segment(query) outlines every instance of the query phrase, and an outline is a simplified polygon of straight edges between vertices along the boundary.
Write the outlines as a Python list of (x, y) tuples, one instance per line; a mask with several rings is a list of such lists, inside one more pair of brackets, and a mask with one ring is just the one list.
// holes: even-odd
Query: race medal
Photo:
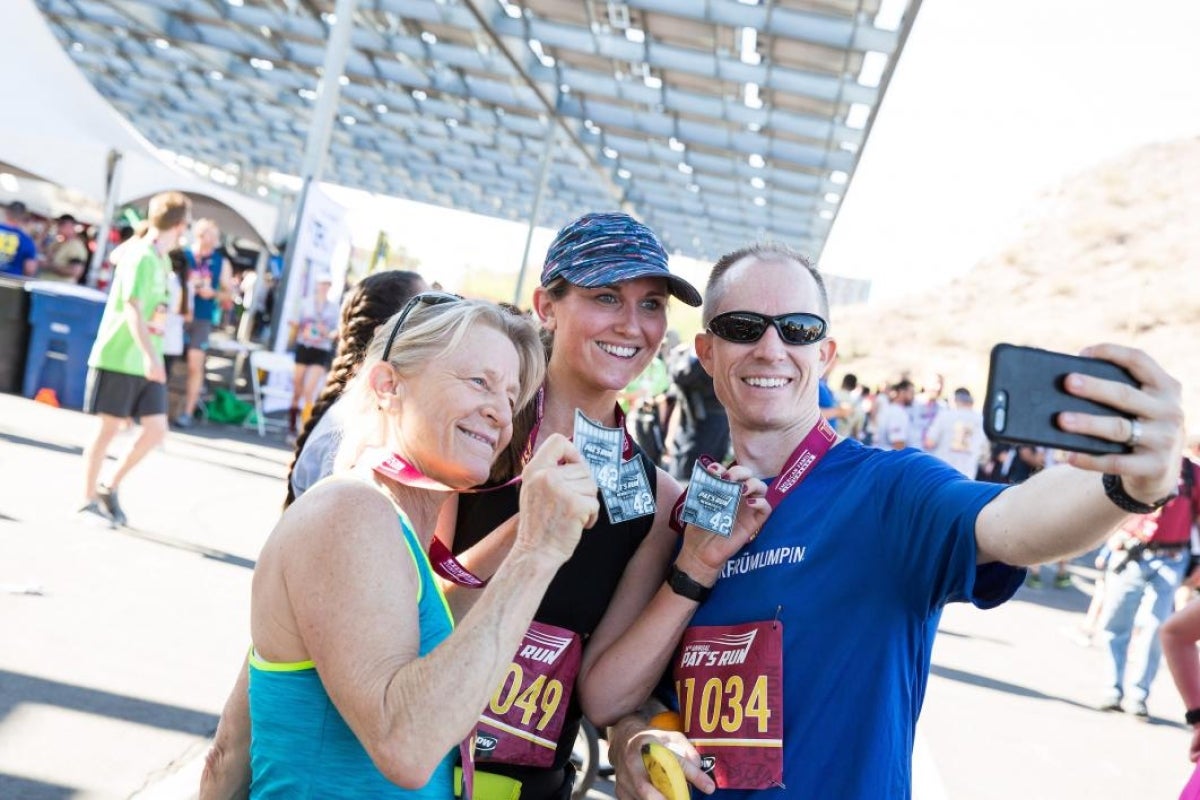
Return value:
[(633, 519), (655, 514), (656, 504), (640, 457), (636, 456), (621, 463), (618, 490), (612, 493), (601, 490), (610, 521), (614, 525)]
[(681, 515), (682, 522), (704, 528), (719, 535), (727, 537), (731, 536), (733, 524), (737, 512), (743, 485), (712, 476), (698, 460), (693, 469)]
[(674, 675), (684, 733), (707, 764), (711, 764), (713, 777), (719, 789), (765, 789), (783, 785), (782, 623), (777, 620), (725, 626), (697, 626), (686, 629), (674, 665)]
[(575, 680), (580, 668), (582, 648), (580, 637), (572, 631), (534, 621), (526, 633), (504, 677), (479, 719), (475, 752), (477, 760), (547, 768), (553, 764), (569, 706)]
[(615, 494), (618, 490), (622, 451), (625, 433), (622, 428), (609, 428), (594, 422), (576, 408), (573, 442), (591, 469), (594, 479), (601, 490)]

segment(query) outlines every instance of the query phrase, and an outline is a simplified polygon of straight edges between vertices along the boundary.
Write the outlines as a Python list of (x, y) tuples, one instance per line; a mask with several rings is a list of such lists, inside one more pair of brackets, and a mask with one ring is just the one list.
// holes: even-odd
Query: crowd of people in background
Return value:
[[(563, 227), (549, 251), (531, 313), (428, 289), (416, 273), (375, 273), (336, 302), (329, 272), (315, 272), (288, 335), (296, 356), (288, 424), (296, 449), (283, 517), (260, 561), (253, 603), (255, 620), (288, 615), (303, 633), (277, 635), (255, 622), (254, 647), (231, 694), (206, 772), (204, 792), (283, 793), (316, 787), (450, 784), (456, 759), (452, 747), (475, 721), (475, 713), (456, 708), (428, 738), (418, 763), (395, 759), (385, 728), (407, 724), (355, 677), (359, 662), (440, 664), (437, 672), (376, 670), (385, 694), (409, 697), (436, 679), (480, 707), (521, 641), (575, 648), (570, 671), (543, 673), (578, 693), (559, 713), (542, 753), (519, 742), (484, 764), (483, 776), (515, 784), (531, 800), (569, 795), (574, 774), (566, 758), (582, 717), (613, 726), (617, 776), (642, 795), (647, 776), (631, 753), (649, 738), (677, 744), (692, 782), (703, 789), (777, 786), (785, 764), (801, 785), (837, 786), (838, 796), (867, 798), (908, 786), (915, 705), (902, 678), (924, 663), (914, 685), (923, 692), (933, 631), (944, 603), (967, 599), (984, 608), (1003, 603), (1022, 585), (1041, 589), (1041, 561), (1055, 566), (1053, 586), (1073, 585), (1068, 559), (1120, 522), (1095, 559), (1095, 600), (1083, 626), (1107, 636), (1109, 670), (1097, 709), (1149, 718), (1146, 701), (1160, 658), (1158, 629), (1165, 622), (1166, 657), (1200, 732), (1200, 664), (1181, 642), (1200, 638), (1195, 606), (1166, 622), (1197, 574), (1200, 468), (1185, 456), (1176, 481), (1178, 384), (1141, 352), (1109, 347), (1096, 351), (1137, 373), (1144, 385), (1121, 404), (1138, 406), (1136, 420), (1115, 429), (1070, 423), (1140, 451), (1146, 461), (1100, 461), (1038, 447), (990, 445), (972, 391), (935, 373), (916, 382), (906, 373), (875, 389), (839, 364), (822, 277), (804, 258), (781, 246), (751, 246), (716, 263), (705, 297), (667, 268), (667, 256), (653, 232), (625, 214), (592, 214)], [(214, 220), (192, 219), (190, 200), (172, 191), (152, 198), (144, 228), (129, 231), (109, 257), (108, 299), (91, 357), (87, 405), (101, 423), (86, 453), (82, 512), (126, 525), (118, 487), (168, 432), (167, 379), (178, 364), (184, 389), (175, 427), (191, 428), (202, 405), (207, 353), (213, 333), (260, 309), (260, 293), (233, 264)], [(699, 752), (647, 719), (661, 699), (653, 685), (699, 623), (708, 637), (759, 636), (778, 647), (727, 679), (762, 681), (777, 673), (788, 690), (753, 691), (766, 716), (787, 717), (791, 739), (749, 746), (762, 765), (732, 759), (705, 776)], [(67, 215), (31, 236), (24, 207), (11, 203), (0, 229), (0, 270), (29, 278), (84, 283), (91, 258), (79, 225)], [(684, 523), (677, 514), (694, 482), (720, 478), (740, 484), (743, 500), (726, 538)], [(579, 412), (622, 435), (619, 486), (647, 497), (623, 508), (588, 465), (590, 449), (570, 443)], [(866, 651), (877, 659), (849, 710), (805, 696), (847, 675), (806, 661), (782, 671), (782, 655), (818, 646), (849, 664)], [(890, 547), (854, 603), (819, 611), (845, 570), (868, 568), (842, 545), (850, 537), (856, 553)], [(298, 702), (331, 705), (341, 756), (326, 763), (303, 754), (319, 730), (329, 730), (328, 711), (305, 718), (303, 730), (280, 728)], [(286, 590), (290, 573), (328, 583), (350, 611), (332, 615)], [(703, 309), (705, 330), (690, 342), (666, 329), (670, 296)], [(801, 563), (807, 548), (821, 546), (835, 566), (813, 565), (798, 584), (780, 570), (738, 582), (761, 568)], [(848, 770), (807, 773), (812, 752), (873, 753)], [(135, 418), (141, 434), (106, 479), (101, 475), (113, 436)], [(356, 611), (384, 602), (410, 626), (370, 624)], [(488, 735), (536, 731), (498, 711)], [(827, 454), (830, 460), (802, 492), (808, 504), (783, 503)], [(469, 633), (480, 626), (501, 634), (488, 647)], [(674, 673), (705, 679), (684, 657)], [(734, 733), (756, 742), (748, 715)], [(1129, 660), (1139, 668), (1134, 686), (1124, 685)], [(548, 562), (531, 555), (539, 546), (555, 550)], [(356, 588), (353, 572), (379, 579)], [(770, 608), (786, 633), (771, 633)], [(452, 617), (471, 621), (458, 635)]]
[[(105, 242), (98, 242), (99, 226), (82, 222), (68, 212), (53, 218), (34, 213), (23, 202), (15, 200), (5, 205), (0, 220), (0, 274), (27, 279), (90, 286), (106, 291), (111, 284), (120, 246), (145, 230), (146, 220), (135, 222), (122, 220), (113, 225)], [(212, 314), (212, 325), (218, 328), (237, 329), (244, 314), (251, 314), (255, 333), (260, 333), (270, 320), (275, 275), (268, 269), (264, 285), (256, 286), (258, 274), (251, 264), (233, 257), (239, 248), (210, 220), (196, 220), (199, 224), (170, 255), (181, 285), (194, 298), (199, 290), (201, 321), (208, 319), (207, 299), (220, 306), (220, 312)], [(214, 289), (220, 296), (212, 299), (199, 287), (208, 263), (196, 263), (193, 253), (197, 250), (225, 267), (223, 273), (219, 268), (220, 287)], [(186, 300), (178, 304), (190, 327), (196, 318)], [(99, 248), (105, 255), (93, 269), (94, 256)]]
[[(821, 380), (819, 394), (822, 415), (837, 433), (876, 448), (900, 450), (909, 446), (930, 453), (972, 479), (1005, 484), (1019, 483), (1046, 465), (1044, 448), (990, 445), (984, 431), (983, 420), (970, 389), (960, 386), (944, 398), (944, 376), (932, 374), (920, 390), (906, 374), (876, 389), (868, 388), (853, 371), (841, 373), (838, 391), (831, 390), (826, 378), (835, 371), (832, 367)], [(628, 426), (642, 448), (677, 479), (686, 481), (698, 456), (729, 453), (729, 438), (726, 411), (714, 394), (712, 377), (703, 370), (691, 343), (669, 344), (680, 337), (672, 331), (656, 359), (626, 390), (623, 398), (631, 412)]]
[(86, 237), (87, 229), (68, 213), (51, 219), (31, 215), (24, 203), (14, 200), (5, 207), (4, 220), (0, 224), (0, 273), (29, 278), (68, 282), (81, 282), (86, 271), (90, 255), (89, 243)]

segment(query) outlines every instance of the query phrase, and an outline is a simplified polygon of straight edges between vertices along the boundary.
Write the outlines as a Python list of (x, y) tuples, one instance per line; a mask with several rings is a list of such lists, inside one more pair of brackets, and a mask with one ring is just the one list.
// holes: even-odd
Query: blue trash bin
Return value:
[(87, 287), (50, 281), (35, 281), (28, 284), (30, 296), (30, 331), (22, 394), (32, 399), (42, 387), (53, 389), (61, 407), (80, 410), (84, 405), (88, 358), (99, 327), (106, 299), (104, 293)]

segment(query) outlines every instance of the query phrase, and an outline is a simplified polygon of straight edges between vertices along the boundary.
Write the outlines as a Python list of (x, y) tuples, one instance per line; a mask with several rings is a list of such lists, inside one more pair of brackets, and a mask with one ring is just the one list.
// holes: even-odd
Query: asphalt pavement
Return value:
[[(249, 587), (254, 560), (278, 513), (290, 450), (277, 438), (260, 439), (253, 431), (205, 425), (172, 434), (127, 480), (120, 495), (131, 525), (117, 530), (79, 517), (83, 448), (95, 429), (91, 417), (0, 394), (0, 798), (28, 800), (79, 798), (181, 800), (194, 797), (204, 750), (248, 644)], [(1178, 721), (1184, 710), (1163, 667), (1150, 700), (1151, 722), (1092, 710), (1102, 691), (1103, 653), (1077, 643), (1075, 635), (1094, 575), (1082, 562), (1072, 567), (1074, 585), (1067, 589), (1022, 589), (1015, 600), (989, 613), (958, 606), (946, 610), (937, 644), (916, 750), (917, 800), (1019, 798), (1174, 799), (1191, 771), (1185, 756), (1190, 733)], [(125, 433), (116, 446), (129, 446), (133, 433)]]

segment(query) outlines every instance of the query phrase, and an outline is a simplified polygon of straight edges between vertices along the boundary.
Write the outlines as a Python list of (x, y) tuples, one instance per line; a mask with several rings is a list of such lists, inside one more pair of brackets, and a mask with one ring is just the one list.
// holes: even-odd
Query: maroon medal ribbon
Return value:
[(475, 575), (458, 560), (446, 545), (435, 537), (431, 541), (428, 554), (432, 568), (439, 576), (457, 585), (467, 588), (477, 589), (485, 587), (488, 581)]
[[(522, 455), (522, 463), (527, 462), (531, 458), (544, 414), (544, 400), (545, 390), (542, 386), (536, 394), (536, 419)], [(633, 441), (626, 428), (626, 414), (618, 403), (614, 405), (615, 427), (623, 432), (622, 460), (627, 460), (633, 456)]]
[[(434, 536), (429, 546), (428, 555), (434, 572), (448, 581), (467, 588), (481, 588), (486, 585), (487, 581), (478, 577), (458, 561), (446, 545)], [(449, 487), (430, 478), (405, 459), (393, 453), (373, 468), (375, 473), (409, 487), (435, 491), (455, 491)]]
[(626, 415), (620, 405), (616, 404), (614, 410), (616, 426), (615, 427), (620, 429), (623, 435), (622, 460), (627, 461), (632, 457), (634, 452), (632, 439), (626, 427)]
[(385, 458), (373, 468), (375, 473), (412, 488), (434, 491), (451, 492), (456, 491), (448, 486), (427, 476), (418, 468), (397, 454), (392, 454)]
[(822, 417), (790, 455), (779, 475), (768, 488), (766, 499), (772, 508), (777, 508), (784, 498), (806, 478), (809, 471), (825, 456), (836, 440), (836, 433), (826, 420)]

